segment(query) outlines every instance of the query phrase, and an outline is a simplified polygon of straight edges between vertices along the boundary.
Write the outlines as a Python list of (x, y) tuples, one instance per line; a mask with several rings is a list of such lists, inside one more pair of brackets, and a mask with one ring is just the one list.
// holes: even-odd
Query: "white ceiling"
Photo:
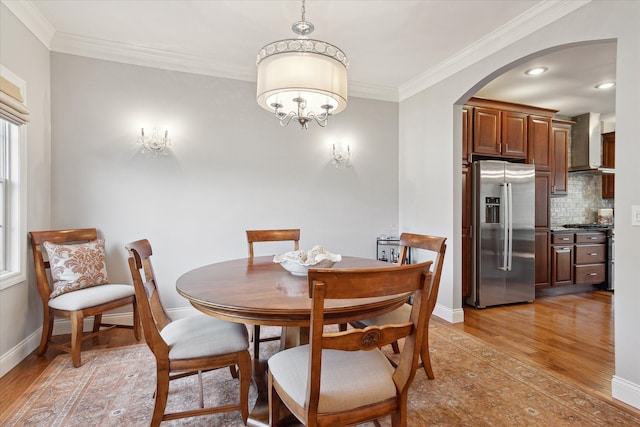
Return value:
[[(329, 42), (341, 48), (349, 57), (349, 94), (393, 101), (401, 100), (548, 24), (585, 4), (589, 0), (489, 0), (424, 0), (420, 1), (398, 0), (307, 0), (305, 18), (316, 26), (311, 37)], [(290, 25), (301, 18), (301, 0), (173, 1), (100, 0), (86, 1), (33, 0), (29, 1), (2, 0), (52, 51), (250, 81), (256, 81), (255, 55), (262, 46), (275, 40), (295, 37)], [(549, 72), (535, 79), (524, 79), (521, 73), (529, 64), (520, 65), (482, 90), (480, 96), (556, 109), (569, 116), (589, 111), (613, 114), (615, 89), (607, 94), (590, 89), (601, 80), (615, 77), (615, 44), (610, 43), (559, 52), (534, 61), (549, 67)]]

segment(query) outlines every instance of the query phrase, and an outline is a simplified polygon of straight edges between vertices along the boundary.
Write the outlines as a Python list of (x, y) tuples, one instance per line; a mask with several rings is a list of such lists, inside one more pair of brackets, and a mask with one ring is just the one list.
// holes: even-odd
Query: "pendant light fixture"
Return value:
[(322, 127), (326, 126), (330, 115), (340, 113), (347, 106), (347, 75), (348, 61), (344, 52), (337, 47), (327, 42), (311, 39), (306, 36), (314, 30), (314, 24), (305, 20), (305, 0), (302, 0), (301, 20), (292, 25), (292, 31), (300, 36), (298, 38), (275, 41), (264, 46), (257, 55), (257, 102), (263, 108), (274, 113), (282, 126), (287, 126), (292, 119), (298, 122), (302, 129), (307, 129), (309, 122), (313, 120)]

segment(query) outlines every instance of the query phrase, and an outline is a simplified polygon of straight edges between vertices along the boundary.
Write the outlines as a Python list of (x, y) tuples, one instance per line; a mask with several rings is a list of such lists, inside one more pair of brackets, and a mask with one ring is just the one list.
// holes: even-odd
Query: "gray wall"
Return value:
[[(2, 4), (0, 8), (0, 63), (26, 82), (26, 103), (31, 112), (31, 120), (27, 127), (27, 141), (21, 141), (27, 145), (27, 211), (23, 217), (29, 230), (48, 229), (50, 225), (50, 98), (50, 58), (48, 49)], [(30, 251), (26, 251), (28, 280), (0, 291), (0, 374), (4, 372), (4, 367), (27, 356), (32, 349), (18, 344), (30, 340), (39, 340), (38, 330), (42, 321), (40, 300), (35, 287), (32, 282), (34, 274)], [(26, 247), (28, 238), (25, 234), (24, 241)]]
[[(509, 67), (562, 45), (593, 40), (617, 39), (616, 150), (616, 258), (615, 331), (616, 373), (612, 381), (612, 396), (640, 408), (640, 364), (636, 363), (640, 350), (640, 337), (638, 333), (637, 303), (640, 299), (638, 248), (640, 228), (631, 226), (630, 215), (632, 205), (640, 205), (640, 193), (636, 184), (640, 181), (640, 144), (636, 143), (640, 130), (640, 105), (637, 101), (640, 90), (640, 25), (640, 1), (593, 1), (540, 30), (401, 102), (400, 109), (400, 229), (431, 230), (449, 237), (447, 255), (438, 301), (435, 313), (451, 321), (462, 321), (461, 274), (461, 107), (476, 91)], [(416, 207), (420, 208), (420, 215), (416, 215)]]
[[(108, 268), (111, 280), (130, 282), (124, 244), (140, 238), (149, 238), (154, 248), (154, 259), (162, 297), (167, 307), (183, 307), (189, 304), (175, 292), (175, 281), (181, 274), (199, 265), (247, 256), (246, 229), (301, 227), (301, 248), (308, 249), (319, 243), (332, 252), (375, 258), (375, 237), (398, 221), (398, 103), (351, 98), (347, 109), (324, 129), (312, 124), (305, 132), (293, 123), (284, 128), (255, 102), (255, 84), (239, 81), (156, 69), (54, 53), (51, 60), (52, 102), (52, 225), (57, 228), (95, 225), (106, 239)], [(167, 125), (172, 142), (171, 155), (154, 158), (141, 155), (135, 141), (141, 123)], [(340, 142), (351, 146), (353, 167), (340, 170), (330, 164), (331, 143)]]

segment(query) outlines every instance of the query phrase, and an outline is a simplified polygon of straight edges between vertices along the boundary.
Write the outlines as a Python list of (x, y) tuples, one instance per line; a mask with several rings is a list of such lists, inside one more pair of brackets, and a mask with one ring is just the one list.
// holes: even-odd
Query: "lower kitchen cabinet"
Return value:
[(569, 285), (574, 284), (574, 233), (554, 233), (552, 239), (551, 255), (552, 261), (552, 286)]
[(600, 284), (606, 282), (606, 234), (602, 232), (553, 232), (552, 236), (551, 249), (551, 286), (579, 285), (588, 284)]
[(543, 230), (535, 230), (535, 288), (546, 288), (550, 286), (550, 273), (551, 269), (549, 252), (550, 242), (550, 235), (549, 231)]
[(586, 233), (576, 233), (575, 238), (575, 269), (574, 284), (598, 284), (606, 282), (606, 234), (601, 232), (590, 232)]

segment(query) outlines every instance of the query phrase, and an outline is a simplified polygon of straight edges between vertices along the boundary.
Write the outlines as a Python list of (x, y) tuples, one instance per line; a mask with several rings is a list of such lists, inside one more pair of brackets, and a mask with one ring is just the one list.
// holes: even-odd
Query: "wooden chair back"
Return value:
[(292, 241), (294, 242), (294, 250), (299, 250), (300, 229), (275, 229), (273, 230), (246, 230), (247, 239), (249, 250), (249, 259), (252, 261), (254, 257), (254, 250), (253, 243), (258, 242)]
[(128, 262), (132, 277), (139, 308), (141, 321), (146, 341), (150, 348), (157, 357), (167, 357), (169, 349), (159, 333), (171, 322), (162, 305), (157, 288), (156, 279), (151, 261), (152, 249), (148, 239), (143, 239), (124, 245), (129, 253)]
[(48, 259), (44, 258), (42, 244), (47, 241), (52, 243), (61, 244), (82, 243), (97, 239), (97, 232), (96, 228), (86, 228), (84, 229), (72, 229), (44, 231), (33, 231), (29, 232), (34, 260), (34, 267), (36, 275), (36, 281), (39, 294), (45, 307), (48, 307), (49, 297), (52, 291), (50, 279), (50, 265)]
[[(406, 405), (408, 390), (417, 369), (420, 351), (428, 318), (426, 309), (432, 283), (430, 269), (432, 261), (417, 264), (370, 269), (308, 269), (309, 293), (313, 300), (312, 305), (310, 333), (310, 366), (307, 382), (307, 420), (317, 416), (319, 396), (321, 392), (322, 349), (330, 349), (349, 351), (374, 350), (403, 338), (405, 339), (404, 350), (393, 376), (398, 392), (397, 405)], [(376, 297), (413, 292), (414, 300), (410, 317), (406, 323), (401, 324), (373, 326), (363, 329), (351, 329), (347, 331), (324, 334), (324, 304), (326, 300)], [(377, 408), (373, 405), (369, 408), (375, 417), (382, 416), (389, 412), (390, 407), (387, 401)]]
[(400, 251), (399, 262), (403, 265), (406, 261), (408, 249), (411, 248), (419, 249), (435, 253), (431, 282), (433, 282), (429, 288), (428, 303), (428, 312), (430, 317), (436, 304), (446, 249), (446, 238), (437, 236), (415, 234), (409, 233), (402, 233), (400, 237)]

